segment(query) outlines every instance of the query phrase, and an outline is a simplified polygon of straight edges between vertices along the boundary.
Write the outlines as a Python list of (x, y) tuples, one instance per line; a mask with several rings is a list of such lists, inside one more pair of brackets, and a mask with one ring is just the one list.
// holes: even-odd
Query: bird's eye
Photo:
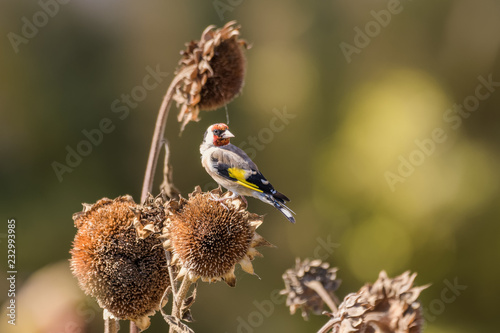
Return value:
[(214, 135), (219, 136), (223, 133), (222, 132), (220, 129), (216, 129), (213, 131)]

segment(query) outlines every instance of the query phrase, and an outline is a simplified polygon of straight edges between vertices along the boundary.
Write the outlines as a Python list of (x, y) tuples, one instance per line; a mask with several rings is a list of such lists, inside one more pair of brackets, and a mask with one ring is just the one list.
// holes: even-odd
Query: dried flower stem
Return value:
[(141, 194), (141, 202), (145, 201), (148, 195), (152, 190), (153, 182), (159, 155), (162, 144), (164, 134), (169, 111), (176, 86), (181, 83), (185, 76), (192, 71), (195, 65), (186, 67), (175, 76), (166, 92), (159, 110), (151, 145)]
[(119, 321), (111, 316), (111, 315), (108, 310), (104, 309), (103, 313), (104, 325), (104, 333), (118, 333), (119, 329)]
[[(176, 87), (185, 79), (186, 75), (191, 73), (195, 65), (191, 65), (183, 69), (175, 76), (166, 92), (159, 110), (156, 122), (143, 183), (141, 195), (141, 202), (145, 201), (148, 195), (152, 190), (154, 177), (161, 147), (164, 142), (164, 135), (168, 114)], [(176, 284), (171, 264), (171, 255), (170, 251), (165, 251), (167, 262), (173, 297), (173, 301), (172, 316), (176, 317), (180, 319), (180, 309), (191, 284), (188, 277), (183, 279), (179, 295), (176, 291)], [(171, 173), (166, 169), (164, 177), (164, 181), (169, 185)], [(165, 144), (166, 154), (165, 169), (168, 168), (168, 158), (169, 152), (167, 143)], [(176, 191), (175, 187), (171, 186), (169, 196)], [(175, 332), (175, 328), (171, 326), (169, 332)], [(131, 322), (130, 333), (133, 333)]]
[(181, 319), (181, 308), (184, 301), (188, 293), (190, 287), (192, 283), (191, 279), (187, 276), (185, 276), (182, 282), (179, 290), (175, 299), (175, 301), (173, 304), (173, 315)]
[(160, 184), (160, 189), (163, 194), (164, 199), (179, 199), (180, 193), (173, 183), (173, 173), (172, 168), (169, 161), (170, 157), (170, 151), (168, 142), (165, 138), (164, 141), (165, 155), (164, 162), (163, 177), (163, 181), (161, 185)]
[[(191, 279), (187, 276), (184, 276), (181, 285), (177, 294), (173, 299), (172, 312), (172, 316), (177, 317), (175, 318), (181, 319), (182, 315), (181, 312), (182, 306), (187, 295), (190, 287), (192, 283)], [(171, 326), (169, 332), (169, 333), (173, 333), (177, 330), (176, 329), (175, 327)]]
[(171, 284), (173, 299), (175, 300), (177, 295), (177, 291), (176, 284), (175, 280), (171, 263), (171, 252), (167, 250), (165, 250), (165, 252), (168, 268), (169, 278), (171, 282)]
[(319, 281), (309, 281), (305, 283), (307, 287), (308, 287), (314, 290), (328, 306), (334, 314), (338, 311), (337, 305), (335, 301), (334, 300)]
[(139, 333), (139, 331), (137, 325), (134, 323), (136, 322), (130, 321), (129, 333)]

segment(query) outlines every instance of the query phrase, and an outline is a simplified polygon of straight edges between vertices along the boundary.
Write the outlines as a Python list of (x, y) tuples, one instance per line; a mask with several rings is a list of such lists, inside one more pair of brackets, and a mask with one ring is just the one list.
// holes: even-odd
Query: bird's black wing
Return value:
[(246, 156), (241, 156), (233, 151), (229, 150), (216, 150), (211, 157), (212, 166), (216, 170), (217, 174), (227, 179), (235, 182), (243, 186), (261, 193), (269, 194), (281, 202), (290, 201), (285, 195), (275, 190), (271, 184), (257, 168), (253, 162)]

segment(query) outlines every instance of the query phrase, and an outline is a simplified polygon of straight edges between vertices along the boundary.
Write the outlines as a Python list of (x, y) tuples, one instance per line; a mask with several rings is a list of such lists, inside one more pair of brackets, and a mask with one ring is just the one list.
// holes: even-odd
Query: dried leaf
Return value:
[(173, 316), (162, 313), (164, 320), (168, 323), (170, 327), (174, 327), (177, 331), (177, 332), (184, 333), (194, 333), (194, 331), (186, 325), (179, 319)]
[(181, 307), (181, 315), (182, 319), (186, 321), (190, 322), (194, 321), (190, 310), (191, 307), (194, 303), (196, 299), (197, 291), (197, 282), (194, 286), (191, 296), (187, 297), (184, 301)]
[(186, 310), (182, 315), (182, 320), (183, 320), (187, 322), (193, 322), (194, 320), (192, 316), (192, 313), (190, 309)]

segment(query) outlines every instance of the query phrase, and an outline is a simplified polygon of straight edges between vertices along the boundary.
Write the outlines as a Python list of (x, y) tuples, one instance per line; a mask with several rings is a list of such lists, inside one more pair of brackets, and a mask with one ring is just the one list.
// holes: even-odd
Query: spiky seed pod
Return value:
[(84, 210), (73, 215), (75, 225), (78, 229), (72, 246), (70, 263), (73, 274), (77, 277), (80, 286), (85, 293), (96, 298), (100, 307), (107, 310), (116, 319), (133, 320), (142, 331), (149, 326), (149, 316), (159, 309), (160, 301), (164, 291), (169, 284), (165, 255), (159, 239), (152, 237), (145, 239), (137, 239), (135, 229), (131, 227), (134, 215), (131, 209), (138, 207), (130, 196), (122, 196), (113, 200), (106, 198), (100, 200), (93, 205), (84, 204)]
[(363, 333), (369, 332), (417, 333), (421, 332), (423, 321), (421, 306), (417, 300), (421, 291), (429, 286), (413, 287), (413, 283), (417, 273), (412, 274), (408, 271), (392, 279), (388, 278), (386, 271), (381, 271), (376, 283), (364, 285), (358, 292), (347, 295), (339, 307), (338, 311), (332, 319), (334, 323), (332, 332), (336, 333), (355, 332)]
[(177, 88), (173, 97), (181, 108), (178, 119), (182, 124), (182, 129), (190, 121), (199, 121), (198, 115), (200, 110), (214, 110), (227, 104), (241, 91), (244, 81), (246, 61), (242, 50), (249, 47), (244, 40), (238, 39), (240, 26), (235, 26), (236, 22), (231, 20), (222, 28), (214, 30), (215, 26), (208, 26), (204, 31), (199, 41), (192, 41), (186, 45), (186, 50), (181, 52), (182, 56), (176, 74), (188, 70), (182, 83)]
[(253, 267), (251, 261), (257, 256), (262, 256), (254, 247), (272, 245), (254, 231), (263, 223), (263, 217), (248, 212), (244, 203), (240, 198), (232, 199), (226, 199), (223, 203), (215, 200), (229, 196), (227, 192), (223, 197), (222, 191), (218, 189), (208, 192), (202, 192), (200, 187), (196, 187), (195, 191), (189, 195), (189, 199), (171, 200), (168, 205), (168, 212), (164, 235), (167, 239), (164, 243), (165, 248), (173, 252), (173, 260), (179, 267), (179, 276), (187, 275), (193, 282), (200, 278), (204, 281), (209, 282), (224, 280), (229, 286), (235, 287), (236, 279), (234, 274), (235, 266), (238, 262), (244, 271), (254, 275)]
[(333, 300), (337, 299), (334, 292), (341, 284), (341, 280), (336, 278), (337, 268), (330, 268), (329, 263), (318, 260), (310, 261), (308, 258), (301, 262), (300, 258), (296, 258), (296, 263), (295, 268), (289, 269), (283, 274), (283, 278), (286, 288), (279, 293), (287, 295), (286, 305), (289, 306), (291, 314), (295, 314), (298, 309), (301, 309), (302, 316), (306, 321), (311, 313), (317, 315), (322, 314), (324, 307), (324, 300), (317, 292), (317, 288), (314, 283), (319, 282), (320, 286), (328, 293), (329, 297)]

